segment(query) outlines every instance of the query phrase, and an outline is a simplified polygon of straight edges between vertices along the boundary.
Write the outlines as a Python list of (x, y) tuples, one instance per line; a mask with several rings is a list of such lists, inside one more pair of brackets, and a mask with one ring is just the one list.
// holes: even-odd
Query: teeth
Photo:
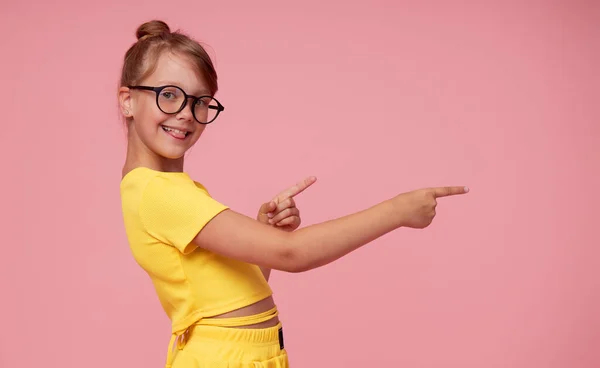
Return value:
[(187, 132), (172, 128), (164, 126), (162, 126), (163, 130), (168, 131), (169, 131), (181, 134), (187, 135)]

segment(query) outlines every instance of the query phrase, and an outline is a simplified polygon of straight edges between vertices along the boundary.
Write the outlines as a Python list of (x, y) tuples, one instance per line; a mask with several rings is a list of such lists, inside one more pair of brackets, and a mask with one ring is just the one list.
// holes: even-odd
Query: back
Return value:
[(150, 276), (164, 310), (171, 320), (173, 332), (184, 330), (199, 319), (228, 312), (254, 303), (270, 296), (272, 292), (259, 267), (222, 256), (195, 246), (192, 241), (208, 222), (228, 207), (213, 199), (202, 185), (192, 180), (185, 172), (162, 172), (140, 167), (128, 173), (121, 182), (122, 209), (126, 231), (132, 253), (136, 261)]

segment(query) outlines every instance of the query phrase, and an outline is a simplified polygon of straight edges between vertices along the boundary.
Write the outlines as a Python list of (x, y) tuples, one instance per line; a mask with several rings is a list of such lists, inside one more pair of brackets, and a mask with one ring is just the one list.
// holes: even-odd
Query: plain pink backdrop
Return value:
[(220, 76), (219, 98), (227, 108), (190, 154), (186, 168), (220, 200), (253, 217), (261, 203), (306, 175), (317, 175), (319, 182), (297, 198), (306, 225), (350, 213), (407, 190), (436, 185), (468, 185), (472, 190), (468, 196), (442, 200), (435, 223), (425, 231), (399, 230), (324, 268), (301, 274), (273, 273), (272, 282), (285, 326), (292, 367), (501, 367), (588, 368), (600, 366), (600, 262), (598, 220), (600, 177), (599, 119), (600, 3), (592, 1), (454, 2), (185, 1), (44, 1), (2, 2), (0, 16), (2, 151), (2, 255), (0, 259), (0, 367), (163, 367), (170, 329), (149, 281), (129, 254), (120, 213), (119, 181), (126, 145), (116, 106), (116, 91), (123, 54), (133, 42), (137, 25), (157, 17), (208, 44)]

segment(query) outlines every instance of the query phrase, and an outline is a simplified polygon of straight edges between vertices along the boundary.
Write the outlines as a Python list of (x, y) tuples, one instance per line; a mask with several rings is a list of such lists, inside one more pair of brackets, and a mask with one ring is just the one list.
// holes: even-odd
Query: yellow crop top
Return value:
[(228, 207), (213, 199), (202, 185), (192, 180), (188, 174), (180, 172), (162, 172), (140, 167), (125, 174), (120, 186), (125, 229), (132, 253), (136, 261), (150, 276), (162, 306), (172, 323), (172, 333), (178, 333), (205, 317), (209, 317), (224, 313), (252, 304), (271, 295), (272, 291), (258, 266), (227, 258), (198, 247), (190, 243), (209, 221)]

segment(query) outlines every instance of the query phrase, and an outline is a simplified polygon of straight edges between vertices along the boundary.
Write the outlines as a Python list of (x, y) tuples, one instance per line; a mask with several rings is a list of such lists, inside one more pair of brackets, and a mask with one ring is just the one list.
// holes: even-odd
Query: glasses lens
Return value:
[(178, 112), (182, 105), (185, 101), (185, 96), (184, 92), (180, 89), (176, 87), (166, 87), (159, 93), (158, 98), (158, 103), (159, 107), (163, 112), (168, 113), (174, 113)]
[(218, 103), (212, 97), (206, 96), (201, 98), (196, 102), (195, 109), (195, 113), (196, 119), (202, 123), (206, 123), (210, 122), (216, 118), (218, 111)]

